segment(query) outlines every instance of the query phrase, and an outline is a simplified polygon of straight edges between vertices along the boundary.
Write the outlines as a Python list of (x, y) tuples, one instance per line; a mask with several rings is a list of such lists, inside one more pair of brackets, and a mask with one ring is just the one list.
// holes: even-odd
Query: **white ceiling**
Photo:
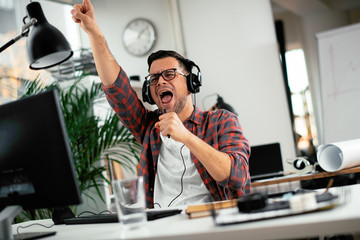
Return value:
[[(341, 10), (347, 10), (360, 8), (360, 0), (271, 0), (273, 6), (273, 10), (277, 12), (282, 11), (290, 11), (300, 16), (302, 16), (308, 13), (316, 11), (328, 9)], [(62, 3), (69, 4), (73, 5), (74, 4), (82, 3), (82, 0), (47, 0), (50, 1)]]
[(61, 3), (70, 4), (70, 5), (79, 4), (83, 2), (82, 0), (47, 0), (50, 1)]
[(360, 9), (360, 0), (271, 0), (273, 9), (274, 12), (289, 11), (294, 13), (299, 16), (304, 16), (309, 13), (316, 12), (329, 9), (332, 10), (345, 10)]

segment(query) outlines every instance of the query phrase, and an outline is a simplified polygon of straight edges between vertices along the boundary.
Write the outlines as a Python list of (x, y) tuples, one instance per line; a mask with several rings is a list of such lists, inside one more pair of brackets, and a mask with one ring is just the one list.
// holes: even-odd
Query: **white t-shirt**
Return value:
[(182, 143), (176, 141), (171, 138), (166, 137), (160, 134), (162, 141), (160, 152), (157, 164), (157, 173), (155, 178), (154, 193), (154, 208), (163, 208), (173, 206), (181, 206), (193, 204), (197, 204), (211, 201), (210, 194), (203, 181), (191, 157), (190, 150)]

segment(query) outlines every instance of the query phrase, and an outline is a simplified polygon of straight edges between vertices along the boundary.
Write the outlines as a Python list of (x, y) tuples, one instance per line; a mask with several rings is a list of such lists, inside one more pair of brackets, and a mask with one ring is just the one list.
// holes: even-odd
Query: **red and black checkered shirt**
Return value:
[[(243, 136), (242, 129), (236, 116), (226, 110), (208, 111), (203, 112), (196, 107), (191, 116), (184, 122), (184, 126), (195, 135), (216, 149), (220, 151), (228, 154), (231, 160), (231, 170), (230, 177), (226, 180), (222, 182), (215, 181), (196, 157), (192, 153), (191, 155), (203, 181), (212, 197), (216, 201), (231, 199), (250, 193), (249, 157), (250, 153), (250, 147), (247, 139)], [(103, 86), (108, 101), (119, 117), (121, 121), (131, 132), (134, 136), (143, 146), (141, 154), (139, 170), (138, 174), (143, 176), (145, 185), (147, 207), (153, 208), (153, 190), (157, 166), (157, 162), (161, 145), (160, 130), (154, 127), (160, 114), (159, 110), (150, 111), (145, 108), (135, 92), (130, 85), (127, 75), (123, 70), (120, 70), (119, 76), (113, 85), (108, 87)]]

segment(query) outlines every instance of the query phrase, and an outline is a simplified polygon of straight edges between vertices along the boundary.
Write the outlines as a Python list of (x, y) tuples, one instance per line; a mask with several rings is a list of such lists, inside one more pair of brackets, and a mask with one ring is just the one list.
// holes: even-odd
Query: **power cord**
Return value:
[(54, 226), (56, 224), (53, 224), (49, 226), (44, 225), (39, 223), (35, 223), (25, 226), (19, 226), (17, 229), (17, 234), (20, 234), (19, 231), (20, 228), (24, 228), (23, 229), (36, 225), (38, 225), (45, 228), (50, 228)]
[(78, 214), (77, 217), (80, 217), (82, 215), (88, 213), (86, 214), (97, 215), (103, 215), (104, 213), (111, 214), (112, 214), (112, 212), (108, 210), (104, 210), (99, 213), (97, 213), (89, 211), (84, 211)]

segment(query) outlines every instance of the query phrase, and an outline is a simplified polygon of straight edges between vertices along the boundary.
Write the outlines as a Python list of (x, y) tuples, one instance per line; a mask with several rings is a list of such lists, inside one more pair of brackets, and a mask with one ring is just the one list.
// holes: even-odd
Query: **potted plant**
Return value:
[[(118, 162), (123, 167), (132, 170), (137, 168), (133, 167), (139, 162), (139, 157), (141, 146), (124, 126), (120, 126), (118, 117), (112, 111), (108, 113), (103, 121), (99, 117), (94, 114), (94, 103), (99, 99), (105, 97), (100, 85), (102, 84), (93, 82), (88, 88), (82, 84), (84, 76), (77, 78), (69, 87), (61, 87), (59, 83), (55, 83), (44, 87), (39, 78), (37, 78), (33, 81), (26, 81), (25, 87), (27, 92), (21, 97), (25, 97), (55, 88), (59, 91), (62, 110), (70, 142), (70, 146), (73, 154), (74, 163), (78, 178), (79, 186), (82, 193), (86, 195), (89, 189), (95, 189), (100, 199), (105, 200), (99, 188), (110, 181), (104, 174), (105, 170), (105, 165), (100, 163), (107, 155), (110, 161)], [(46, 209), (45, 212), (40, 210), (24, 213), (28, 219), (51, 218), (52, 209)], [(87, 197), (92, 198), (89, 194)]]

